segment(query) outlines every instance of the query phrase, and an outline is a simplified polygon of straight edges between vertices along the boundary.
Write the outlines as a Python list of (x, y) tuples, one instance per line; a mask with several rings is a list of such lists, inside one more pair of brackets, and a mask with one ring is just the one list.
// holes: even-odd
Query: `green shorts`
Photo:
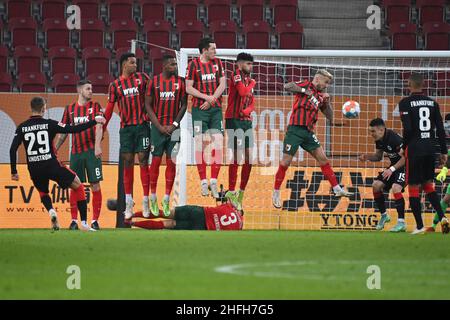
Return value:
[(305, 151), (311, 152), (320, 147), (320, 144), (315, 134), (310, 131), (304, 126), (294, 126), (290, 125), (285, 136), (283, 143), (283, 153), (289, 154), (294, 157), (300, 145)]
[(225, 127), (227, 132), (228, 142), (228, 147), (231, 149), (238, 149), (243, 147), (241, 146), (245, 146), (245, 150), (253, 147), (254, 138), (253, 133), (252, 121), (248, 120), (226, 119), (225, 122)]
[[(155, 126), (151, 126), (151, 152), (153, 156), (161, 157), (165, 152), (166, 155), (171, 157), (173, 152), (175, 153), (175, 157), (179, 149), (180, 133), (179, 129), (174, 131), (171, 136), (163, 135)], [(177, 139), (173, 141), (171, 140), (177, 138)]]
[(77, 154), (71, 154), (70, 159), (70, 169), (74, 171), (80, 179), (81, 183), (86, 183), (86, 173), (87, 175), (89, 183), (95, 183), (103, 180), (102, 171), (102, 163), (101, 159), (96, 157), (93, 149), (88, 150), (88, 151)]
[(211, 133), (224, 133), (223, 119), (222, 110), (223, 109), (215, 107), (207, 110), (201, 110), (198, 108), (192, 108), (192, 114), (193, 132), (194, 136), (201, 133), (205, 133), (206, 131), (211, 130)]
[(126, 126), (120, 129), (119, 133), (120, 139), (120, 153), (136, 153), (146, 151), (149, 149), (150, 143), (150, 125), (146, 122), (139, 125), (132, 125)]
[(174, 229), (181, 230), (207, 230), (205, 216), (203, 207), (197, 206), (193, 206), (188, 205), (175, 208), (175, 215), (174, 217), (176, 221), (176, 225)]

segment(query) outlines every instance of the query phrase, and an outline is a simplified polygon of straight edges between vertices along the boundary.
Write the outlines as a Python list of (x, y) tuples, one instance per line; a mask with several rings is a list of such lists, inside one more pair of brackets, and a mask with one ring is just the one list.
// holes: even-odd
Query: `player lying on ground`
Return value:
[(120, 154), (124, 164), (123, 175), (123, 181), (126, 200), (126, 214), (131, 217), (133, 211), (134, 203), (132, 196), (134, 179), (134, 166), (135, 154), (138, 154), (140, 169), (140, 175), (143, 192), (143, 197), (142, 204), (143, 210), (147, 215), (149, 211), (149, 197), (150, 180), (148, 167), (150, 140), (150, 132), (149, 119), (145, 109), (145, 95), (149, 76), (142, 72), (136, 72), (137, 68), (137, 63), (135, 54), (131, 53), (126, 53), (121, 56), (120, 61), (121, 74), (119, 78), (114, 81), (110, 84), (108, 103), (105, 112), (105, 116), (107, 123), (104, 127), (104, 132), (112, 115), (116, 101), (118, 105), (121, 122), (121, 128), (119, 132), (120, 140)]
[[(70, 160), (70, 169), (76, 173), (82, 183), (86, 183), (86, 173), (92, 190), (92, 203), (93, 215), (91, 224), (91, 228), (99, 230), (99, 226), (98, 221), (100, 214), (102, 203), (102, 195), (99, 181), (103, 181), (101, 154), (102, 154), (101, 143), (103, 132), (103, 125), (97, 124), (96, 126), (80, 133), (72, 134), (72, 140)], [(103, 115), (100, 104), (91, 100), (93, 95), (91, 82), (87, 80), (82, 80), (77, 84), (78, 100), (66, 107), (61, 122), (68, 125), (75, 125), (93, 120), (97, 115)], [(78, 230), (77, 217), (77, 207), (76, 198), (72, 189), (70, 195), (71, 223), (68, 229), (73, 230)], [(57, 152), (67, 138), (67, 134), (60, 134), (55, 145)], [(81, 223), (85, 229), (88, 223), (82, 220)]]
[[(150, 217), (149, 220), (140, 221), (126, 220), (125, 222), (137, 227), (148, 229), (163, 229), (186, 230), (242, 230), (243, 226), (243, 213), (235, 207), (238, 205), (221, 193), (219, 195), (218, 201), (225, 202), (215, 207), (211, 207), (191, 206), (189, 205), (172, 208), (167, 218), (161, 210), (158, 217)], [(144, 218), (141, 212), (136, 212), (132, 218)], [(156, 218), (166, 218), (163, 220), (153, 221)]]
[(200, 40), (198, 47), (200, 52), (200, 56), (194, 59), (189, 63), (186, 76), (186, 93), (193, 96), (192, 103), (192, 120), (196, 149), (195, 155), (197, 168), (201, 182), (201, 196), (209, 196), (206, 168), (206, 164), (204, 157), (204, 151), (207, 147), (210, 141), (212, 141), (211, 156), (211, 172), (210, 187), (211, 193), (214, 198), (218, 198), (218, 186), (217, 179), (220, 171), (222, 160), (223, 138), (224, 130), (223, 126), (222, 103), (222, 95), (226, 87), (226, 81), (225, 72), (221, 60), (216, 57), (216, 45), (214, 40), (210, 38), (204, 38)]
[[(169, 201), (176, 174), (176, 157), (179, 149), (180, 133), (179, 125), (187, 109), (187, 98), (184, 78), (177, 76), (177, 61), (175, 57), (167, 55), (163, 57), (163, 72), (153, 77), (149, 82), (147, 89), (145, 100), (145, 107), (152, 123), (151, 132), (151, 145), (152, 159), (150, 169), (150, 185), (151, 189), (150, 206), (150, 210), (153, 215), (158, 215), (159, 211), (156, 194), (160, 166), (163, 154), (166, 153), (166, 169), (165, 173), (166, 183), (166, 191), (162, 203), (163, 212), (167, 215), (170, 215)], [(144, 211), (144, 216), (149, 216)]]
[[(448, 169), (450, 166), (450, 149), (448, 152), (448, 156), (446, 165), (442, 168), (436, 178), (436, 179), (442, 183), (444, 183), (446, 179), (448, 173)], [(450, 184), (448, 184), (446, 190), (445, 197), (441, 200), (440, 204), (443, 212), (445, 213), (447, 209), (450, 204)], [(428, 232), (434, 232), (440, 220), (438, 214), (436, 213), (433, 219), (432, 226), (425, 229)], [(450, 113), (445, 116), (445, 122), (444, 126), (447, 138), (450, 137)]]
[(64, 189), (69, 187), (73, 190), (76, 198), (81, 220), (86, 221), (87, 213), (87, 206), (84, 188), (78, 176), (71, 170), (64, 166), (58, 161), (53, 146), (53, 141), (57, 133), (78, 133), (88, 129), (94, 126), (98, 123), (105, 124), (105, 119), (98, 115), (94, 120), (75, 126), (71, 126), (52, 120), (43, 118), (46, 108), (46, 101), (41, 97), (34, 97), (31, 101), (31, 117), (17, 127), (16, 132), (10, 150), (10, 154), (11, 176), (12, 180), (18, 181), (19, 177), (16, 166), (18, 148), (23, 141), (26, 153), (28, 170), (34, 185), (38, 191), (44, 206), (50, 214), (53, 230), (59, 230), (59, 226), (57, 218), (57, 214), (53, 207), (49, 194), (49, 180), (57, 182), (60, 187)]
[(295, 98), (287, 131), (283, 143), (283, 155), (275, 179), (272, 201), (275, 208), (281, 208), (280, 188), (283, 182), (287, 170), (290, 165), (295, 154), (300, 146), (314, 157), (319, 164), (324, 177), (329, 181), (334, 191), (334, 195), (338, 197), (345, 196), (350, 196), (353, 194), (346, 191), (339, 185), (334, 172), (330, 165), (327, 157), (314, 132), (314, 128), (318, 118), (318, 111), (320, 110), (332, 124), (333, 122), (333, 111), (329, 102), (330, 98), (326, 90), (332, 81), (333, 77), (326, 69), (319, 69), (315, 75), (312, 81), (307, 80), (296, 82), (291, 82), (285, 85), (284, 89), (295, 94)]
[[(439, 144), (440, 161), (440, 165), (444, 165), (447, 161), (447, 149), (442, 118), (438, 102), (423, 94), (423, 76), (417, 73), (413, 73), (408, 80), (408, 84), (411, 95), (402, 99), (399, 103), (399, 107), (403, 129), (403, 134), (406, 163), (406, 182), (408, 185), (410, 205), (416, 221), (417, 227), (411, 234), (420, 234), (426, 231), (423, 224), (421, 208), (419, 187), (422, 187), (426, 194), (430, 203), (437, 212), (443, 233), (449, 233), (449, 222), (445, 216), (441, 207), (438, 195), (435, 190), (433, 181), (435, 168), (435, 146)], [(435, 131), (438, 137), (436, 139)]]
[(383, 230), (385, 223), (390, 222), (390, 216), (387, 214), (384, 195), (384, 191), (392, 190), (395, 199), (395, 203), (398, 214), (398, 223), (389, 231), (394, 232), (401, 232), (406, 231), (405, 216), (405, 202), (402, 193), (405, 186), (405, 170), (404, 172), (405, 159), (400, 153), (403, 143), (403, 138), (393, 131), (386, 128), (384, 121), (380, 118), (376, 118), (371, 121), (369, 125), (369, 132), (375, 142), (376, 148), (376, 152), (372, 154), (363, 154), (358, 158), (362, 161), (368, 161), (375, 162), (382, 161), (384, 153), (390, 158), (390, 166), (378, 175), (372, 184), (374, 199), (381, 214), (380, 219), (376, 227), (377, 230)]
[[(251, 173), (252, 165), (250, 160), (251, 150), (254, 140), (251, 114), (254, 110), (254, 100), (253, 91), (256, 81), (250, 77), (253, 66), (253, 56), (243, 52), (238, 54), (236, 61), (237, 67), (229, 81), (229, 87), (228, 104), (225, 116), (225, 127), (227, 132), (228, 142), (228, 147), (231, 151), (232, 158), (229, 167), (229, 192), (228, 197), (232, 197), (235, 202), (238, 203), (238, 209), (242, 209), (243, 196)], [(242, 163), (242, 157), (244, 161), (242, 165), (240, 187), (238, 191), (235, 191), (239, 164)]]

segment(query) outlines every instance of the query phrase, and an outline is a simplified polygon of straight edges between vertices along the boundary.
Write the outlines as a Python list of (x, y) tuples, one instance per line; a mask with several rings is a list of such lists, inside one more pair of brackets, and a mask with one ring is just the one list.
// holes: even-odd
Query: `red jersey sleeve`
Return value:
[(112, 82), (109, 87), (108, 103), (109, 102), (114, 103), (118, 101), (117, 89), (114, 83), (115, 82)]
[(148, 96), (152, 96), (153, 84), (155, 82), (151, 79), (150, 79), (147, 81), (146, 94), (144, 95)]
[(193, 59), (189, 64), (187, 70), (186, 76), (186, 80), (196, 80), (194, 79), (196, 71), (196, 67)]
[(297, 81), (295, 82), (297, 86), (302, 87), (308, 87), (310, 82), (307, 80), (303, 80), (301, 81)]
[(99, 103), (95, 102), (94, 105), (94, 115), (96, 116), (100, 115), (103, 116), (103, 111)]
[(63, 123), (69, 125), (70, 125), (69, 110), (68, 111), (69, 107), (70, 106), (66, 106), (62, 117), (61, 123)]
[(225, 73), (223, 65), (221, 60), (219, 58), (218, 60), (219, 72), (219, 76), (220, 78), (225, 76)]

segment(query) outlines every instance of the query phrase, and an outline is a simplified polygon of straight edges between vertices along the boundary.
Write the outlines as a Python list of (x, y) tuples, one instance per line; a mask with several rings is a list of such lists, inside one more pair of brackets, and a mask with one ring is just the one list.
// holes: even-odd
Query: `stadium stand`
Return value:
[(96, 20), (100, 18), (100, 8), (99, 1), (95, 0), (75, 0), (71, 2), (75, 5), (77, 5), (80, 7), (80, 11), (83, 12), (83, 15), (82, 24), (85, 19), (91, 20), (92, 19)]
[(390, 27), (389, 33), (390, 33), (392, 43), (391, 44), (391, 48), (395, 50), (417, 50), (417, 27), (415, 24), (407, 22), (393, 22)]
[(133, 0), (107, 0), (106, 2), (108, 5), (108, 14), (109, 20), (112, 24), (113, 21), (120, 20), (132, 20), (133, 18)]
[(0, 92), (7, 92), (11, 91), (12, 87), (12, 78), (10, 74), (6, 72), (0, 72)]
[(428, 22), (423, 25), (423, 29), (425, 44), (425, 50), (450, 50), (449, 34), (450, 36), (450, 24), (445, 23), (441, 22)]
[(49, 50), (48, 54), (48, 58), (50, 62), (51, 66), (51, 74), (55, 75), (56, 74), (68, 74), (76, 72), (76, 64), (77, 54), (75, 49), (68, 47), (54, 47)]
[(8, 56), (9, 56), (7, 47), (2, 45), (0, 45), (0, 73), (3, 73), (7, 71), (8, 67)]
[(45, 38), (46, 48), (50, 48), (58, 46), (70, 46), (70, 31), (67, 27), (66, 20), (57, 18), (58, 19), (50, 18), (43, 21), (43, 29), (45, 33)]
[(92, 82), (93, 90), (93, 92), (96, 93), (107, 94), (108, 92), (109, 85), (113, 80), (114, 82), (114, 78), (111, 74), (107, 73), (92, 73), (94, 74), (89, 74), (86, 79)]
[(197, 20), (198, 18), (198, 8), (199, 2), (196, 0), (172, 0), (171, 2), (174, 9), (175, 15), (175, 20), (177, 23), (182, 20), (191, 21)]
[(46, 81), (45, 77), (42, 73), (38, 72), (26, 72), (19, 74), (17, 84), (20, 92), (45, 92), (46, 90)]
[(65, 16), (66, 5), (67, 1), (61, 0), (39, 0), (40, 10), (40, 18), (43, 20), (50, 19), (59, 19), (64, 20)]
[(385, 11), (386, 24), (389, 25), (393, 22), (409, 22), (411, 18), (411, 0), (383, 0), (383, 4)]
[(82, 19), (81, 25), (81, 29), (79, 32), (79, 45), (81, 49), (88, 48), (86, 47), (91, 47), (104, 46), (104, 31), (105, 27), (103, 21), (96, 19), (88, 19), (86, 20)]
[(147, 42), (161, 46), (166, 47), (170, 47), (171, 37), (171, 31), (172, 27), (169, 21), (161, 20), (145, 20), (143, 31), (145, 35)]
[(273, 9), (273, 21), (276, 26), (280, 22), (292, 22), (297, 20), (297, 0), (270, 0), (270, 4)]
[(42, 71), (42, 61), (43, 55), (42, 51), (39, 47), (35, 46), (16, 46), (14, 53), (14, 59), (16, 67), (16, 72), (19, 74), (25, 72), (34, 72), (38, 73)]
[(36, 21), (30, 17), (22, 17), (18, 18), (10, 18), (8, 22), (9, 26), (9, 30), (11, 31), (12, 41), (12, 46), (27, 45), (36, 45), (37, 41), (37, 34), (36, 36), (37, 25)]
[(295, 21), (290, 21), (288, 22), (279, 22), (276, 24), (275, 31), (278, 36), (278, 48), (283, 49), (303, 49), (303, 27), (299, 22)]
[(193, 20), (191, 21), (184, 20), (177, 22), (177, 29), (179, 36), (179, 47), (184, 47), (189, 48), (193, 47), (195, 48), (198, 44), (199, 40), (203, 37), (205, 29), (203, 23), (199, 22), (201, 21)]
[(445, 8), (446, 0), (416, 0), (416, 7), (418, 11), (418, 15), (420, 24), (423, 25), (429, 22), (443, 22), (445, 17)]
[(230, 20), (217, 20), (210, 23), (210, 32), (213, 37), (217, 43), (219, 43), (222, 48), (237, 48), (237, 37), (238, 29), (235, 22)]
[(97, 74), (110, 73), (110, 67), (111, 53), (108, 49), (101, 47), (91, 47), (85, 48), (82, 52), (82, 59), (84, 63), (84, 75)]
[(51, 82), (53, 89), (54, 87), (54, 92), (59, 93), (75, 93), (76, 91), (76, 85), (80, 79), (80, 77), (76, 74), (56, 74), (53, 76), (52, 83)]
[(246, 40), (246, 48), (253, 49), (268, 49), (270, 46), (269, 41), (270, 43), (270, 37), (271, 29), (269, 25), (266, 21), (248, 21), (243, 23), (243, 30), (245, 34)]
[(237, 3), (238, 6), (240, 11), (240, 20), (242, 24), (246, 22), (253, 21), (263, 21), (264, 19), (264, 1), (262, 0), (238, 0)]
[(146, 22), (145, 23), (149, 20), (158, 20), (165, 19), (166, 15), (166, 1), (164, 0), (140, 0), (139, 3), (141, 7), (142, 13), (142, 20)]
[(138, 29), (137, 25), (135, 21), (130, 19), (129, 20), (125, 20), (116, 20), (112, 21), (111, 26), (112, 37), (113, 47), (115, 49), (123, 47), (130, 47), (131, 44), (130, 39), (137, 39), (137, 33)]
[(7, 1), (7, 14), (9, 18), (9, 19), (20, 18), (31, 17), (31, 1), (23, 0), (9, 0), (11, 1)]
[(230, 0), (205, 0), (205, 5), (207, 9), (207, 15), (209, 24), (216, 21), (226, 21), (230, 20), (231, 16), (231, 9), (232, 1)]

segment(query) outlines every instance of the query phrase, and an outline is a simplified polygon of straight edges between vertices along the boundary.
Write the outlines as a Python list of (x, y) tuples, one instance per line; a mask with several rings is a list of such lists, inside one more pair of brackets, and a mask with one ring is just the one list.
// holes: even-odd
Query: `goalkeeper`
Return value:
[[(448, 159), (446, 164), (440, 171), (436, 178), (439, 182), (443, 183), (445, 182), (450, 165), (450, 159)], [(441, 200), (440, 204), (443, 211), (445, 213), (447, 208), (450, 204), (450, 184), (448, 184), (444, 198)], [(447, 141), (450, 137), (450, 113), (446, 115), (444, 125)], [(433, 221), (432, 226), (427, 228), (425, 232), (434, 232), (439, 221), (439, 218), (436, 212)], [(448, 154), (450, 158), (450, 151), (449, 149)]]

